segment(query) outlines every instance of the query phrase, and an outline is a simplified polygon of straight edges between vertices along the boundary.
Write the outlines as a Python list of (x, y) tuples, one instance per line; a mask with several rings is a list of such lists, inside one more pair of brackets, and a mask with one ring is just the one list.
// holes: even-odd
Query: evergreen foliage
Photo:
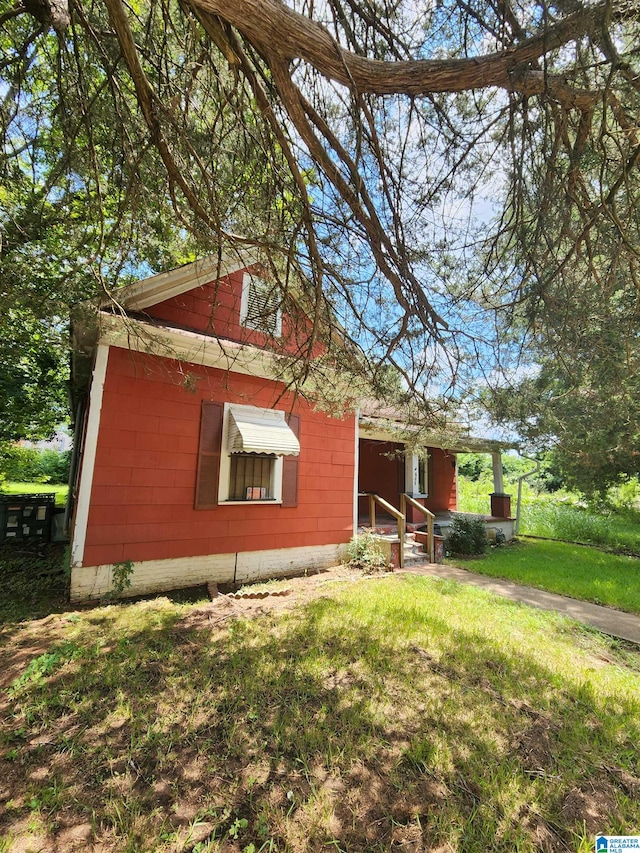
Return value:
[[(639, 472), (639, 361), (640, 135), (639, 0), (563, 4), (445, 0), (415, 12), (413, 5), (331, 1), (329, 5), (267, 0), (248, 5), (226, 0), (123, 4), (122, 0), (45, 0), (0, 5), (0, 122), (1, 340), (8, 342), (0, 354), (9, 369), (0, 389), (0, 439), (46, 434), (64, 407), (67, 315), (70, 303), (98, 294), (116, 296), (118, 285), (211, 252), (259, 248), (279, 294), (301, 298), (314, 321), (310, 338), (295, 356), (294, 382), (301, 386), (317, 343), (334, 343), (339, 370), (363, 371), (371, 389), (411, 403), (413, 420), (430, 428), (464, 396), (485, 388), (484, 403), (500, 421), (513, 424), (537, 447), (557, 446), (556, 466), (568, 482), (590, 493)], [(390, 387), (389, 368), (401, 379)]]

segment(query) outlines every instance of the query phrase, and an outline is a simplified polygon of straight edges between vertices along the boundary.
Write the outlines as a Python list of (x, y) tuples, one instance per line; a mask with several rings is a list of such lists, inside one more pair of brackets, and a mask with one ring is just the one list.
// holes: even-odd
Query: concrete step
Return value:
[(429, 555), (423, 551), (421, 544), (420, 546), (414, 542), (406, 542), (404, 550), (404, 564), (406, 568), (409, 565), (421, 565), (429, 563)]
[[(428, 554), (424, 552), (421, 545), (416, 542), (413, 532), (408, 532), (405, 534), (404, 551), (404, 566), (416, 566), (429, 564), (429, 558)], [(398, 542), (397, 529), (389, 530), (381, 532), (380, 528), (376, 528), (376, 536), (391, 542)], [(363, 532), (362, 527), (359, 532)]]

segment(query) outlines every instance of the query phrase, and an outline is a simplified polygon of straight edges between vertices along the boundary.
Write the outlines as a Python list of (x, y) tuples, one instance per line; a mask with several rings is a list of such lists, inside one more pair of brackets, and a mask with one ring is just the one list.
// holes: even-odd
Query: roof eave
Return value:
[(359, 426), (361, 437), (366, 437), (376, 440), (392, 440), (401, 441), (404, 434), (409, 442), (411, 434), (424, 430), (424, 434), (419, 441), (425, 446), (437, 447), (456, 453), (474, 452), (487, 453), (496, 453), (519, 448), (519, 443), (509, 442), (468, 435), (455, 434), (455, 431), (448, 435), (446, 431), (429, 433), (428, 429), (418, 425), (404, 424), (400, 422), (361, 416)]
[(256, 264), (259, 259), (258, 251), (251, 247), (241, 247), (224, 253), (216, 253), (169, 271), (157, 274), (123, 287), (101, 301), (100, 307), (103, 308), (116, 303), (126, 310), (142, 310), (212, 281), (219, 279)]

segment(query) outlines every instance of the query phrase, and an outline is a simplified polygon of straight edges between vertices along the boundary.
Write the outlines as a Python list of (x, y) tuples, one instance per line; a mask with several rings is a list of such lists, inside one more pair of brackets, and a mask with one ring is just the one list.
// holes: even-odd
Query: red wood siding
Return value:
[[(262, 333), (240, 325), (240, 312), (244, 269), (215, 281), (208, 282), (183, 294), (161, 302), (146, 309), (148, 315), (172, 325), (241, 342), (293, 353), (304, 351), (312, 328), (310, 321), (302, 314), (295, 315), (283, 313), (282, 336), (274, 340)], [(317, 343), (313, 349), (313, 357), (319, 356), (323, 350)]]
[[(363, 492), (375, 492), (396, 507), (400, 506), (400, 492), (405, 489), (404, 444), (366, 439), (361, 439), (359, 443), (359, 478), (358, 491)], [(456, 458), (454, 454), (437, 448), (426, 448), (429, 455), (429, 497), (422, 502), (433, 512), (455, 510), (457, 506)], [(408, 513), (409, 520), (415, 523), (422, 523), (425, 517), (417, 511), (410, 509)], [(362, 497), (359, 502), (359, 512), (362, 517), (368, 513), (368, 500)]]
[(354, 455), (354, 417), (339, 421), (314, 410), (301, 400), (292, 406), (299, 419), (302, 444), (299, 458), (298, 505), (287, 509), (279, 505), (220, 506), (204, 510), (194, 510), (194, 502), (202, 401), (229, 402), (289, 410), (293, 401), (286, 395), (278, 401), (282, 386), (264, 380), (191, 365), (189, 381), (185, 381), (186, 366), (165, 359), (111, 347), (106, 376), (83, 564), (88, 566), (128, 560), (133, 561), (340, 543), (348, 541), (352, 534)]
[(224, 277), (217, 281), (208, 282), (183, 294), (161, 302), (146, 309), (146, 313), (155, 318), (166, 321), (170, 324), (184, 327), (205, 333), (212, 333), (240, 340), (243, 330), (239, 323), (243, 275), (243, 271), (237, 271), (231, 275)]
[(437, 448), (429, 448), (429, 496), (425, 503), (426, 507), (433, 512), (453, 511), (457, 509), (457, 479), (456, 456), (451, 452)]
[[(367, 439), (361, 439), (359, 443), (359, 472), (358, 491), (363, 492), (374, 492), (397, 508), (399, 508), (399, 496), (404, 487), (404, 445), (400, 443), (378, 441)], [(359, 514), (365, 516), (368, 512), (368, 498), (359, 498)], [(381, 512), (379, 506), (376, 511)]]

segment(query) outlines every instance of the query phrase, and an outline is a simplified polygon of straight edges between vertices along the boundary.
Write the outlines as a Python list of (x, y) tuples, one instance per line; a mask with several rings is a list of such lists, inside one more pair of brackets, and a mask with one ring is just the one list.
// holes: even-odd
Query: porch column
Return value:
[(405, 448), (405, 492), (413, 497), (419, 494), (419, 457), (415, 454)]
[[(418, 455), (405, 447), (405, 492), (412, 497), (420, 502), (423, 502), (420, 496), (421, 492), (420, 487), (420, 467), (421, 461)], [(405, 511), (406, 517), (406, 521), (412, 524), (423, 524), (426, 520), (424, 515), (410, 505), (406, 505)]]
[(495, 451), (492, 455), (492, 461), (494, 485), (494, 492), (491, 496), (491, 515), (498, 518), (508, 518), (511, 516), (510, 495), (504, 493), (503, 471), (501, 453)]
[(494, 484), (494, 493), (498, 495), (504, 494), (504, 492), (502, 458), (500, 452), (493, 452), (492, 457), (493, 476)]

